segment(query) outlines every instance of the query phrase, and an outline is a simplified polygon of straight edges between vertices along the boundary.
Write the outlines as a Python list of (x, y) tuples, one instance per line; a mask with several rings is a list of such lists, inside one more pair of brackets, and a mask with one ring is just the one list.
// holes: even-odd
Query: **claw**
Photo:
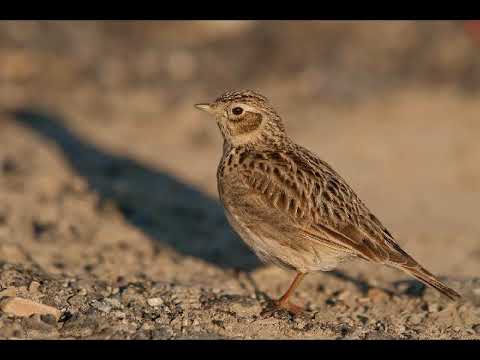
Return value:
[(293, 304), (289, 302), (282, 302), (277, 300), (272, 304), (274, 305), (264, 310), (261, 314), (262, 316), (267, 317), (271, 316), (276, 312), (280, 310), (285, 310), (292, 314), (293, 315), (299, 315), (303, 313), (304, 309), (300, 306)]

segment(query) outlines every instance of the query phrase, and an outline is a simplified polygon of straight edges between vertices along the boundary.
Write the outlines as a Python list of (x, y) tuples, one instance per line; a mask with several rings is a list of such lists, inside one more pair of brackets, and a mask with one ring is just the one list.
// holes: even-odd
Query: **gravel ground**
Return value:
[[(466, 31), (462, 23), (440, 22), (341, 22), (179, 22), (71, 22), (1, 22), (0, 35), (0, 338), (177, 339), (257, 339), (261, 338), (372, 339), (480, 339), (480, 223), (477, 216), (480, 199), (480, 151), (479, 134), (480, 50), (473, 25)], [(215, 124), (191, 107), (194, 103), (212, 99), (230, 88), (255, 88), (268, 96), (284, 117), (288, 130), (296, 140), (321, 155), (339, 171), (413, 256), (465, 296), (463, 301), (454, 304), (398, 271), (360, 262), (346, 264), (334, 272), (308, 275), (294, 298), (306, 307), (306, 313), (297, 317), (281, 311), (267, 318), (259, 313), (287, 288), (293, 274), (259, 262), (228, 227), (217, 197), (215, 174), (222, 143)]]

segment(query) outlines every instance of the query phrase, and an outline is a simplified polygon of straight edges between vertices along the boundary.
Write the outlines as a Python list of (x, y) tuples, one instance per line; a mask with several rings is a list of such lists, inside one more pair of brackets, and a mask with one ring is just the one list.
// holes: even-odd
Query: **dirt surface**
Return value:
[[(268, 22), (62, 23), (1, 22), (0, 27), (0, 310), (0, 338), (199, 339), (317, 338), (322, 339), (480, 339), (480, 223), (478, 215), (480, 200), (480, 101), (480, 43), (460, 23), (438, 22), (301, 23)], [(293, 275), (271, 265), (262, 265), (229, 228), (217, 198), (215, 172), (221, 152), (221, 137), (213, 121), (193, 108), (193, 103), (211, 100), (226, 89), (254, 88), (268, 96), (281, 114), (292, 137), (332, 164), (347, 179), (364, 201), (417, 260), (465, 296), (463, 302), (453, 303), (396, 270), (361, 262), (347, 263), (336, 271), (308, 275), (293, 298), (308, 310), (297, 317), (281, 311), (267, 318), (260, 313), (288, 287)], [(20, 315), (18, 298), (47, 306), (31, 307), (32, 315)]]

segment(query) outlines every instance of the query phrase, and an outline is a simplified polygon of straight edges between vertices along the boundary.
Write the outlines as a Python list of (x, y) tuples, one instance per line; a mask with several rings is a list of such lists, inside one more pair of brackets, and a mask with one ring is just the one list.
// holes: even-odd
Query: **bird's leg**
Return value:
[(297, 273), (293, 281), (288, 289), (281, 298), (275, 301), (275, 306), (274, 310), (284, 309), (294, 314), (299, 314), (303, 312), (303, 308), (289, 302), (289, 298), (298, 286), (306, 274), (304, 273)]

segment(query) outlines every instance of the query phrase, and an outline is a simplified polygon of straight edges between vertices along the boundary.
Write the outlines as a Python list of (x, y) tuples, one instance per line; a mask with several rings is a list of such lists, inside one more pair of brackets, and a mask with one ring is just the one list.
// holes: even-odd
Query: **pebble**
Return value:
[(150, 339), (150, 335), (148, 331), (140, 331), (136, 333), (135, 334), (133, 337), (134, 340), (146, 340)]
[(147, 300), (147, 303), (151, 306), (153, 307), (163, 305), (164, 302), (163, 301), (161, 298), (157, 297), (158, 298), (151, 298)]
[(54, 316), (57, 321), (61, 314), (61, 311), (51, 306), (46, 305), (30, 300), (17, 297), (13, 297), (6, 300), (2, 302), (0, 308), (3, 312), (15, 315), (16, 316), (30, 316), (34, 314), (50, 314)]
[(87, 290), (85, 288), (81, 288), (79, 292), (78, 291), (77, 295), (83, 296), (87, 295)]
[(304, 329), (307, 324), (303, 319), (296, 317), (294, 320), (295, 325), (297, 329), (302, 330)]
[(121, 308), (121, 303), (118, 299), (114, 298), (106, 298), (105, 301), (109, 303), (113, 308)]
[(40, 314), (40, 319), (45, 323), (49, 324), (50, 325), (55, 325), (57, 321), (57, 319), (51, 314), (42, 314), (41, 316)]
[(341, 290), (336, 296), (338, 300), (343, 301), (344, 301), (350, 298), (351, 294), (352, 293), (348, 290)]
[(32, 281), (29, 286), (28, 291), (31, 293), (35, 293), (39, 292), (39, 288), (41, 284), (40, 283), (36, 281)]
[(443, 309), (441, 305), (440, 307), (440, 304), (436, 303), (431, 303), (429, 304), (428, 305), (428, 311), (431, 312), (438, 312), (442, 310)]
[(126, 315), (124, 312), (120, 311), (114, 311), (112, 314), (114, 317), (120, 320), (125, 319)]
[(368, 297), (374, 302), (379, 302), (386, 301), (389, 299), (389, 295), (385, 292), (384, 291), (377, 288), (372, 288), (368, 290)]
[(414, 314), (409, 317), (409, 323), (413, 324), (414, 325), (419, 325), (423, 320), (425, 316), (425, 314), (421, 313), (419, 314)]
[(46, 333), (51, 331), (52, 329), (52, 324), (47, 323), (41, 320), (40, 315), (36, 314), (29, 317), (25, 317), (22, 322), (23, 326), (28, 330), (29, 336), (35, 337), (37, 336), (41, 336)]
[(100, 311), (107, 313), (111, 311), (112, 307), (109, 305), (103, 302), (94, 300), (91, 304), (91, 306), (92, 306)]
[(365, 316), (361, 315), (357, 315), (357, 317), (363, 325), (367, 324), (369, 320), (369, 318)]
[(140, 329), (143, 330), (147, 331), (152, 330), (155, 328), (155, 323), (150, 321), (147, 321), (143, 323)]
[(85, 302), (85, 297), (81, 295), (75, 295), (71, 297), (67, 300), (67, 301), (69, 305), (76, 306), (82, 306)]
[(9, 287), (1, 291), (0, 292), (0, 298), (5, 297), (15, 297), (17, 294), (17, 289), (14, 287)]
[(476, 334), (480, 334), (480, 324), (476, 324), (472, 326), (472, 328), (475, 332)]

